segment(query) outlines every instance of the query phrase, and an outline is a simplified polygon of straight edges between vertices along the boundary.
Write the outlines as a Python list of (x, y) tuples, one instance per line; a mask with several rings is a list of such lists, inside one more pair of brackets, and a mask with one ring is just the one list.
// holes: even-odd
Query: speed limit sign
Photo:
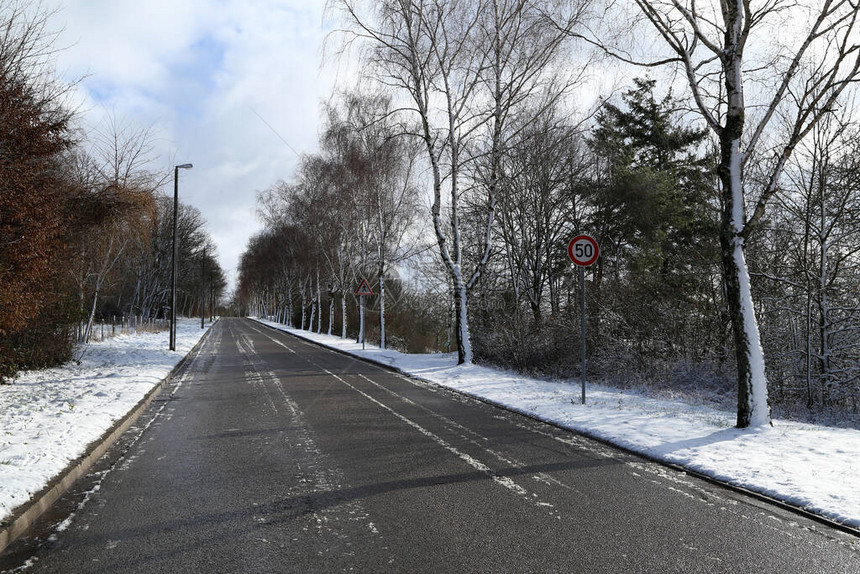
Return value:
[(568, 254), (573, 263), (579, 267), (579, 281), (581, 288), (580, 334), (581, 354), (581, 401), (584, 406), (586, 400), (586, 379), (587, 375), (586, 366), (586, 298), (585, 275), (584, 267), (590, 266), (596, 262), (599, 256), (599, 248), (597, 242), (592, 236), (582, 234), (573, 238), (568, 245)]
[(571, 240), (568, 246), (568, 254), (573, 263), (583, 267), (592, 265), (599, 258), (599, 248), (596, 240), (592, 237), (588, 235), (579, 235)]

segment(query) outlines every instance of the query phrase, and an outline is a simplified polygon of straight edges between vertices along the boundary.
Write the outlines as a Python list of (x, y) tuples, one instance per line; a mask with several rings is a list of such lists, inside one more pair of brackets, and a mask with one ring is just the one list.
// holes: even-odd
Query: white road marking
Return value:
[[(379, 388), (398, 398), (404, 402), (418, 408), (444, 423), (453, 433), (455, 428), (459, 430), (458, 436), (464, 440), (471, 443), (499, 461), (512, 467), (520, 469), (526, 466), (523, 462), (509, 458), (485, 445), (491, 440), (463, 425), (422, 405), (416, 403), (410, 399), (361, 374), (357, 375)], [(538, 472), (534, 478), (538, 482), (550, 485), (555, 485), (570, 491), (581, 493), (580, 490), (564, 483), (546, 473)], [(396, 375), (400, 378), (412, 384), (416, 383), (405, 376)], [(518, 425), (521, 429), (532, 430)], [(510, 422), (507, 418), (504, 422)]]
[[(460, 450), (431, 431), (379, 401), (334, 373), (310, 359), (298, 353), (266, 332), (253, 329), (272, 341), (299, 356), (305, 361), (331, 376), (367, 399), (390, 413), (397, 418), (457, 457), (473, 469), (485, 474), (498, 484), (539, 508), (550, 508), (536, 498), (536, 494), (531, 492), (508, 477), (501, 476), (490, 467), (479, 460)], [(484, 451), (492, 454), (503, 461), (516, 467), (515, 463), (509, 461), (497, 453), (492, 453), (487, 447), (482, 447)], [(396, 394), (363, 375), (358, 375), (391, 393)], [(466, 428), (434, 413), (435, 416), (440, 417), (452, 424), (468, 431)], [(402, 399), (414, 405), (415, 403), (404, 397), (396, 395)], [(464, 436), (462, 438), (476, 444), (476, 442)], [(474, 432), (469, 431), (476, 436), (481, 436)]]
[[(295, 429), (296, 447), (309, 455), (314, 464), (301, 469), (305, 477), (298, 480), (313, 493), (328, 493), (343, 489), (345, 480), (341, 469), (325, 459), (325, 455), (318, 446), (299, 406), (285, 390), (277, 375), (266, 367), (264, 362), (257, 352), (253, 342), (246, 335), (242, 335), (245, 345), (240, 349), (246, 357), (253, 382), (262, 386), (268, 400), (272, 400), (269, 387), (273, 388), (276, 395), (280, 395), (279, 401), (286, 409), (291, 423)], [(370, 517), (359, 500), (349, 500), (312, 513), (317, 529), (333, 533), (339, 532), (335, 525), (340, 520), (361, 522), (369, 526), (371, 533), (379, 536), (379, 532), (370, 520)], [(294, 353), (289, 347), (278, 341), (274, 342)], [(272, 339), (268, 335), (253, 329), (266, 337)], [(281, 411), (276, 406), (276, 412)]]

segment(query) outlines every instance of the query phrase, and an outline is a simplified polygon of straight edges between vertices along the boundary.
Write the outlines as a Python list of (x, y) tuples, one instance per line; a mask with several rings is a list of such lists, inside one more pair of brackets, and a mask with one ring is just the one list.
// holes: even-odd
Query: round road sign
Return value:
[(573, 263), (579, 266), (590, 266), (599, 258), (599, 248), (595, 239), (588, 235), (579, 235), (571, 240), (568, 246), (568, 254)]

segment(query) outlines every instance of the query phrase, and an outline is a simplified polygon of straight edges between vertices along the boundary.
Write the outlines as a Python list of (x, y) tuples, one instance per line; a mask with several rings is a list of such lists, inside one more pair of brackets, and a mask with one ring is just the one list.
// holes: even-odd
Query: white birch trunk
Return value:
[(329, 320), (328, 331), (327, 333), (330, 337), (333, 333), (334, 323), (335, 301), (333, 295), (330, 299), (329, 312)]
[(379, 288), (380, 323), (380, 349), (386, 349), (386, 337), (385, 314), (385, 297), (384, 278), (381, 272), (378, 278)]
[(301, 316), (300, 330), (305, 330), (306, 318), (306, 312), (307, 306), (306, 295), (303, 288), (300, 293), (302, 309)]
[[(738, 427), (766, 425), (770, 423), (770, 413), (764, 355), (752, 297), (750, 277), (744, 253), (744, 236), (746, 220), (742, 171), (743, 155), (740, 150), (740, 141), (737, 137), (722, 151), (724, 165), (720, 167), (727, 172), (728, 177), (723, 177), (724, 195), (726, 203), (721, 241), (726, 278), (728, 303), (731, 310), (738, 366), (739, 385), (738, 400)], [(729, 99), (742, 111), (743, 103), (742, 97)]]
[(746, 351), (748, 355), (749, 364), (750, 390), (748, 397), (748, 401), (750, 416), (750, 426), (760, 426), (770, 424), (770, 409), (768, 403), (768, 388), (765, 370), (765, 362), (763, 348), (761, 343), (759, 326), (756, 317), (751, 291), (750, 278), (743, 251), (743, 244), (740, 240), (735, 248), (734, 259), (741, 289), (740, 293), (741, 311), (746, 339), (748, 343)]
[(94, 315), (97, 307), (97, 303), (99, 295), (99, 291), (97, 288), (93, 296), (93, 303), (91, 309), (82, 339), (84, 343), (88, 343), (91, 335), (92, 328), (94, 321)]
[(287, 302), (287, 310), (286, 325), (291, 328), (293, 327), (292, 319), (293, 313), (293, 295), (292, 286), (288, 287)]
[(317, 268), (316, 287), (316, 295), (318, 312), (316, 333), (320, 334), (322, 330), (322, 308), (320, 280), (319, 272), (319, 268)]
[(342, 321), (341, 338), (346, 340), (347, 334), (347, 307), (346, 294), (344, 290), (341, 299), (341, 307)]
[(311, 295), (311, 318), (308, 322), (308, 331), (314, 331), (314, 319), (316, 319), (317, 308), (317, 304), (316, 299), (313, 298), (313, 295)]

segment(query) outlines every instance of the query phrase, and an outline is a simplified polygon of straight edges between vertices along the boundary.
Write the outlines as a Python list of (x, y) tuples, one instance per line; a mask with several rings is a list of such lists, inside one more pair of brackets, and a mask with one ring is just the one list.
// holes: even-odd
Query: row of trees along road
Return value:
[[(414, 141), (404, 135), (402, 127), (385, 120), (391, 113), (389, 98), (356, 92), (344, 95), (339, 105), (327, 110), (327, 127), (321, 139), (322, 153), (304, 157), (293, 183), (280, 182), (260, 195), (260, 213), (267, 226), (266, 231), (252, 239), (240, 263), (239, 297), (244, 306), (267, 315), (283, 315), (289, 323), (294, 315), (293, 301), (300, 301), (300, 326), (322, 328), (322, 282), (329, 297), (328, 334), (334, 331), (336, 298), (340, 301), (341, 335), (346, 338), (348, 321), (347, 304), (361, 277), (369, 277), (374, 282), (379, 323), (379, 343), (384, 348), (386, 344), (386, 279), (394, 267), (421, 249), (408, 233), (418, 212), (416, 177), (417, 148)], [(365, 341), (364, 313), (360, 317), (358, 340)]]
[[(389, 0), (378, 2), (331, 0), (346, 23), (344, 50), (362, 52), (366, 84), (382, 86), (391, 102), (357, 114), (353, 102), (378, 96), (341, 96), (330, 115), (320, 155), (306, 158), (293, 183), (276, 185), (260, 198), (268, 229), (249, 246), (240, 283), (245, 303), (290, 320), (308, 315), (321, 322), (322, 284), (341, 301), (342, 336), (346, 334), (345, 306), (348, 280), (366, 274), (384, 280), (396, 254), (427, 264), (421, 241), (432, 236), (436, 257), (421, 281), (398, 295), (427, 304), (426, 294), (442, 284), (446, 302), (433, 329), (451, 320), (459, 361), (483, 360), (545, 374), (571, 374), (576, 339), (578, 278), (565, 258), (565, 243), (579, 231), (596, 235), (604, 254), (588, 272), (590, 369), (614, 383), (644, 383), (676, 392), (698, 387), (724, 392), (724, 382), (734, 377), (739, 428), (769, 422), (771, 401), (788, 410), (804, 403), (817, 412), (857, 413), (860, 375), (860, 315), (858, 299), (857, 129), (852, 88), (860, 69), (856, 3), (840, 0), (793, 2), (635, 0), (605, 3), (573, 0)], [(425, 217), (414, 220), (415, 208), (392, 212), (406, 231), (384, 251), (377, 251), (364, 171), (393, 180), (387, 190), (416, 189)], [(658, 77), (632, 80), (626, 89), (603, 100), (593, 114), (576, 106), (586, 92), (582, 80), (611, 66), (668, 72)], [(397, 142), (394, 156), (357, 154), (351, 143), (378, 139)], [(262, 255), (266, 242), (278, 244), (280, 284), (258, 269), (273, 260)], [(349, 118), (349, 137), (336, 136), (343, 117)]]
[[(0, 381), (19, 369), (49, 365), (71, 358), (75, 344), (88, 341), (95, 321), (134, 316), (139, 320), (165, 316), (169, 304), (172, 203), (158, 193), (169, 172), (156, 169), (151, 147), (152, 135), (148, 130), (138, 130), (112, 118), (90, 133), (83, 133), (66, 103), (72, 88), (56, 79), (50, 66), (54, 36), (48, 32), (49, 14), (12, 1), (0, 3), (0, 232)], [(179, 214), (180, 244), (179, 311), (186, 314), (202, 311), (202, 280), (210, 301), (222, 296), (226, 284), (212, 248), (204, 253), (202, 246), (210, 242), (199, 213), (183, 205)], [(205, 276), (198, 261), (206, 257)]]

